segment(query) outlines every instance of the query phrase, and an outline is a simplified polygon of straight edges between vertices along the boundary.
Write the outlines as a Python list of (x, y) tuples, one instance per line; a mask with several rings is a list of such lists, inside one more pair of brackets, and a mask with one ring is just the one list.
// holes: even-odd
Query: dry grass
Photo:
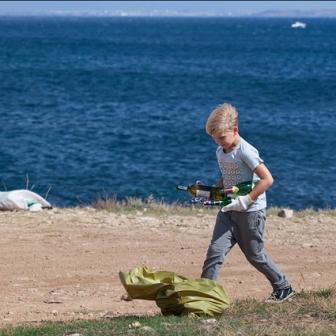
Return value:
[[(251, 299), (237, 300), (225, 311), (223, 315), (215, 319), (204, 317), (191, 316), (187, 317), (165, 316), (128, 316), (90, 321), (78, 321), (66, 323), (45, 323), (40, 326), (34, 327), (29, 326), (0, 330), (0, 336), (17, 336), (50, 335), (59, 336), (79, 334), (84, 336), (95, 335), (105, 336), (110, 335), (138, 335), (193, 336), (198, 335), (229, 336), (336, 336), (336, 291), (333, 287), (314, 291), (300, 292), (290, 301), (280, 304), (268, 304)], [(135, 328), (130, 327), (135, 321), (139, 327)]]
[[(118, 200), (115, 198), (99, 198), (92, 206), (98, 210), (103, 210), (115, 213), (144, 213), (152, 215), (191, 215), (206, 211), (207, 213), (216, 214), (219, 208), (217, 207), (206, 208), (201, 205), (175, 202), (173, 203), (166, 203), (162, 201), (156, 200), (150, 195), (148, 198), (144, 199), (133, 197), (129, 197), (124, 200)], [(336, 209), (329, 209), (317, 210), (310, 208), (294, 211), (294, 217), (299, 218), (308, 218), (312, 216), (323, 215), (336, 218)], [(278, 207), (267, 208), (267, 216), (277, 216), (279, 212), (282, 208)]]
[(152, 215), (169, 215), (173, 214), (178, 215), (191, 215), (205, 210), (215, 214), (218, 208), (212, 208), (206, 209), (200, 205), (186, 204), (176, 202), (174, 203), (166, 203), (162, 201), (155, 200), (151, 195), (147, 199), (143, 199), (132, 197), (128, 197), (124, 200), (119, 201), (115, 198), (99, 199), (92, 205), (95, 209), (99, 210), (103, 210), (116, 213), (131, 213), (142, 214), (144, 213)]
[(323, 289), (316, 291), (303, 291), (297, 294), (290, 302), (286, 302), (282, 304), (266, 304), (250, 299), (239, 301), (233, 304), (226, 314), (230, 318), (243, 320), (244, 324), (253, 325), (257, 335), (295, 335), (295, 331), (300, 330), (304, 330), (318, 334), (319, 331), (325, 330), (332, 330), (336, 331), (336, 288), (332, 287), (327, 289)]

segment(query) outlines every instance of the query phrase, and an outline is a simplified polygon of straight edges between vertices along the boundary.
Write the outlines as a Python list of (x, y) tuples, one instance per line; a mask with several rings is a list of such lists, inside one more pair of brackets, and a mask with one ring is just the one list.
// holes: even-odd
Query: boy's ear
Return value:
[(234, 134), (237, 134), (238, 132), (238, 127), (236, 126), (233, 128)]

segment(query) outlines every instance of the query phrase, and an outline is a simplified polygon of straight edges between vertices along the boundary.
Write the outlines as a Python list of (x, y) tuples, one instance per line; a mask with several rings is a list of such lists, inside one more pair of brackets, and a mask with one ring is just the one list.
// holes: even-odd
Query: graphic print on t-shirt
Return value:
[(219, 162), (221, 172), (222, 172), (224, 187), (227, 188), (231, 187), (241, 182), (241, 174), (239, 164), (235, 162)]

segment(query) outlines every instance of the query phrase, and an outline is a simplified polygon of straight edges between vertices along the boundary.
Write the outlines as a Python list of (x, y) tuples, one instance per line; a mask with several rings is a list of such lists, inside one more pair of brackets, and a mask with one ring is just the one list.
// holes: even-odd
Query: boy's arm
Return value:
[(266, 164), (260, 163), (256, 168), (254, 172), (256, 173), (256, 174), (260, 179), (256, 185), (249, 194), (249, 198), (250, 197), (252, 201), (255, 201), (259, 195), (260, 195), (268, 189), (273, 183), (273, 178), (270, 172), (265, 165)]

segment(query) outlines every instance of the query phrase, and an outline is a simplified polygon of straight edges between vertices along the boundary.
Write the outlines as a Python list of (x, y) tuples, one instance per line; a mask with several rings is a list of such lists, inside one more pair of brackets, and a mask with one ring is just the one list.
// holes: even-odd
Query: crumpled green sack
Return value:
[(143, 267), (137, 267), (127, 272), (119, 272), (119, 277), (129, 296), (134, 299), (154, 300), (164, 314), (186, 315), (192, 313), (199, 315), (203, 315), (214, 316), (222, 314), (224, 310), (228, 307), (230, 303), (223, 287), (213, 280), (205, 279), (191, 279), (173, 272), (163, 271), (156, 271), (145, 266)]

